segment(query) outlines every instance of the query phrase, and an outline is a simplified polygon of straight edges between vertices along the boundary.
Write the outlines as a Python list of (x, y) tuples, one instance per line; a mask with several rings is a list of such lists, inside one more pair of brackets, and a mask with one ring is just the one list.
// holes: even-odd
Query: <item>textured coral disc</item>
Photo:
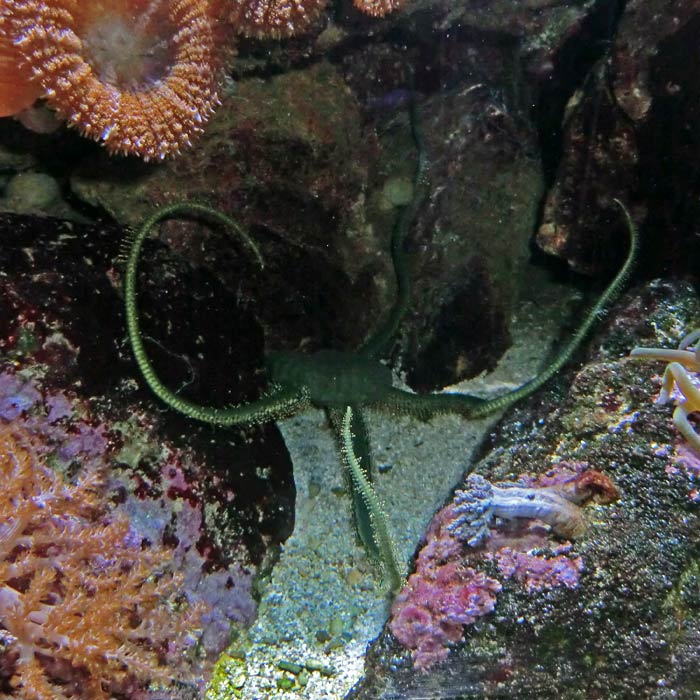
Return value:
[[(228, 20), (238, 34), (260, 38), (281, 38), (301, 34), (310, 29), (328, 4), (328, 0), (228, 0), (230, 8), (226, 16)], [(354, 0), (355, 6), (364, 13), (377, 17), (383, 16), (403, 5), (406, 0)]]
[(405, 0), (354, 0), (354, 4), (358, 9), (367, 14), (376, 17), (382, 17), (391, 12), (399, 8), (405, 4)]
[(12, 40), (18, 52), (20, 65), (31, 70), (34, 82), (41, 86), (42, 95), (60, 115), (84, 134), (104, 142), (109, 151), (136, 154), (148, 159), (159, 159), (186, 146), (211, 114), (217, 101), (217, 86), (221, 71), (221, 52), (217, 46), (214, 24), (208, 0), (7, 0), (0, 0), (0, 27)]
[(261, 38), (278, 38), (287, 37), (307, 31), (321, 14), (327, 5), (327, 0), (230, 0), (230, 7), (228, 15), (228, 20), (235, 29), (236, 33), (247, 36)]
[[(0, 9), (0, 117), (14, 115), (30, 107), (41, 95), (41, 87), (31, 82), (31, 70), (26, 66), (20, 65), (18, 61), (18, 52), (12, 40), (5, 31), (7, 22), (3, 22), (2, 12)], [(4, 1), (0, 0), (1, 9)]]

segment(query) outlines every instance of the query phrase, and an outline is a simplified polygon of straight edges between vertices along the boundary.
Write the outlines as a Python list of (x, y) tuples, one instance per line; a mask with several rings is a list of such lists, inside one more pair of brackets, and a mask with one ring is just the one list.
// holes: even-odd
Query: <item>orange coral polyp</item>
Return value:
[(30, 107), (41, 96), (41, 88), (31, 83), (31, 73), (28, 68), (19, 65), (17, 49), (9, 38), (3, 35), (0, 26), (0, 118), (17, 114)]
[(48, 3), (37, 0), (0, 0), (0, 32), (11, 39), (18, 55), (18, 65), (31, 72), (32, 82), (40, 86), (41, 94), (59, 115), (86, 135), (103, 142), (110, 151), (139, 155), (146, 159), (160, 159), (187, 146), (209, 117), (218, 101), (217, 92), (225, 49), (216, 46), (214, 21), (208, 0), (54, 0)]
[[(109, 151), (142, 156), (145, 160), (160, 159), (189, 145), (193, 137), (198, 134), (218, 103), (217, 90), (226, 60), (233, 52), (232, 37), (236, 34), (262, 38), (282, 38), (306, 32), (320, 20), (328, 0), (0, 0), (0, 117), (16, 115), (42, 96), (63, 120), (87, 136), (104, 142)], [(382, 16), (401, 6), (405, 0), (353, 0), (358, 9), (373, 16)]]
[(354, 0), (355, 7), (366, 14), (375, 17), (383, 17), (388, 14), (399, 8), (404, 4), (404, 0)]

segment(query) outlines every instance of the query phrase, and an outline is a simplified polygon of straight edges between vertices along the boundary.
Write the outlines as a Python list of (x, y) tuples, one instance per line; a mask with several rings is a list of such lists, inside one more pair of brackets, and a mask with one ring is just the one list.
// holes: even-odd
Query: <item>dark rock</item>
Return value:
[(582, 558), (583, 566), (577, 586), (533, 590), (514, 579), (505, 580), (493, 614), (464, 629), (466, 640), (427, 673), (414, 670), (410, 658), (386, 632), (368, 654), (366, 679), (348, 696), (355, 699), (411, 697), (420, 694), (445, 698), (579, 698), (584, 688), (586, 697), (605, 699), (694, 697), (700, 689), (700, 673), (693, 661), (700, 638), (697, 553), (700, 539), (697, 487), (700, 461), (673, 428), (671, 406), (654, 405), (664, 362), (630, 360), (626, 356), (634, 345), (672, 347), (700, 322), (700, 307), (692, 290), (684, 284), (656, 283), (631, 295), (614, 310), (606, 331), (592, 344), (588, 359), (570, 383), (560, 379), (557, 388), (516, 408), (494, 436), (497, 447), (473, 468), (495, 480), (511, 480), (520, 474), (541, 474), (557, 464), (584, 464), (611, 477), (622, 494), (616, 503), (585, 508), (588, 529), (568, 555)]
[[(252, 429), (218, 430), (191, 422), (175, 412), (165, 411), (145, 385), (132, 358), (126, 335), (119, 286), (118, 253), (123, 232), (113, 225), (83, 225), (46, 218), (1, 215), (0, 290), (0, 345), (3, 370), (40, 378), (43, 389), (55, 393), (68, 392), (91, 405), (101, 421), (112, 424), (147, 410), (152, 430), (180, 450), (191, 450), (202, 464), (197, 490), (208, 506), (208, 557), (214, 568), (243, 546), (247, 557), (259, 564), (270, 545), (282, 541), (292, 529), (294, 493), (289, 457), (275, 425)], [(187, 263), (155, 243), (157, 263), (144, 264), (141, 301), (148, 349), (158, 372), (172, 388), (181, 387), (183, 396), (208, 405), (225, 405), (255, 398), (264, 387), (261, 371), (263, 346), (260, 330), (244, 307), (209, 273)], [(157, 474), (142, 474), (143, 479), (157, 481), (158, 464), (154, 465)], [(233, 494), (237, 494), (234, 511), (230, 506)], [(243, 341), (232, 347), (231, 338)]]
[(693, 46), (700, 27), (700, 9), (694, 0), (668, 5), (662, 2), (628, 2), (610, 37), (610, 45), (571, 94), (562, 125), (564, 136), (555, 180), (548, 196), (536, 241), (546, 251), (564, 258), (579, 271), (594, 272), (605, 266), (613, 197), (617, 197), (647, 213), (647, 268), (652, 276), (671, 266), (677, 274), (697, 269), (698, 187), (696, 173), (700, 152), (697, 136), (700, 116), (700, 97), (696, 78), (700, 64)]
[[(47, 165), (70, 199), (92, 213), (106, 211), (123, 225), (137, 226), (155, 207), (178, 200), (204, 201), (236, 218), (260, 242), (267, 264), (264, 276), (253, 280), (235, 245), (192, 221), (164, 224), (160, 237), (186, 257), (208, 269), (232, 291), (245, 283), (268, 349), (352, 349), (368, 336), (392, 304), (395, 286), (387, 248), (396, 208), (385, 204), (384, 190), (393, 179), (411, 177), (414, 152), (407, 110), (415, 97), (426, 142), (428, 195), (408, 236), (415, 291), (411, 313), (394, 356), (412, 385), (421, 391), (444, 385), (493, 367), (510, 341), (508, 327), (543, 192), (544, 179), (553, 156), (538, 149), (551, 129), (558, 134), (564, 104), (609, 41), (617, 5), (595, 0), (571, 5), (469, 1), (456, 7), (452, 2), (416, 2), (380, 21), (361, 15), (344, 2), (329, 25), (321, 20), (309, 35), (281, 42), (242, 40), (232, 72), (236, 79), (201, 139), (181, 156), (158, 164), (111, 157), (93, 143), (75, 147), (82, 140), (62, 129), (55, 137), (56, 152), (49, 149), (51, 136), (26, 147), (37, 151), (39, 169)], [(16, 129), (7, 129), (7, 142), (22, 146)]]

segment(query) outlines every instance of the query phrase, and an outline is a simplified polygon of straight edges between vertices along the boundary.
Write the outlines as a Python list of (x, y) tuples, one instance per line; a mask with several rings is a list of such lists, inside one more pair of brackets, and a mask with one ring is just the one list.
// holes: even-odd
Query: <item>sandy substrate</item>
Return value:
[[(293, 461), (297, 492), (295, 526), (268, 581), (264, 583), (258, 620), (252, 628), (245, 660), (233, 659), (218, 688), (211, 687), (208, 698), (239, 697), (249, 700), (277, 699), (336, 700), (343, 697), (362, 675), (366, 645), (379, 634), (388, 616), (390, 601), (377, 578), (377, 572), (359, 544), (353, 528), (350, 503), (338, 451), (322, 411), (313, 410), (278, 423)], [(473, 455), (499, 415), (478, 421), (467, 421), (454, 416), (440, 416), (425, 424), (409, 417), (395, 417), (373, 412), (368, 415), (378, 494), (384, 501), (389, 524), (404, 572), (429, 521), (473, 462)], [(495, 372), (459, 386), (459, 390), (482, 395), (501, 394), (531, 377), (547, 356), (572, 296), (570, 289), (548, 285), (545, 302), (524, 302), (513, 324), (514, 346), (507, 352)]]

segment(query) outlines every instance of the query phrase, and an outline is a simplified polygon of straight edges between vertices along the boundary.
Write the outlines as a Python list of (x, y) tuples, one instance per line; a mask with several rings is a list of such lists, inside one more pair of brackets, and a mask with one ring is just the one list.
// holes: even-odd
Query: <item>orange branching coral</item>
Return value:
[(11, 115), (32, 104), (37, 97), (44, 97), (60, 116), (87, 136), (103, 141), (110, 151), (136, 154), (148, 159), (159, 159), (188, 145), (209, 117), (218, 101), (217, 90), (226, 53), (225, 36), (218, 29), (208, 0), (0, 0), (0, 67), (4, 70), (0, 84), (0, 115)]
[(173, 674), (197, 611), (184, 614), (174, 611), (170, 602), (180, 582), (163, 570), (168, 558), (167, 552), (157, 548), (144, 549), (130, 542), (129, 525), (125, 520), (105, 518), (100, 481), (94, 477), (70, 486), (37, 460), (27, 439), (2, 426), (0, 432), (0, 622), (5, 650), (1, 654), (3, 671), (9, 670), (15, 697), (36, 700), (77, 699), (106, 700), (116, 693), (130, 692), (151, 680), (167, 681)]

